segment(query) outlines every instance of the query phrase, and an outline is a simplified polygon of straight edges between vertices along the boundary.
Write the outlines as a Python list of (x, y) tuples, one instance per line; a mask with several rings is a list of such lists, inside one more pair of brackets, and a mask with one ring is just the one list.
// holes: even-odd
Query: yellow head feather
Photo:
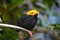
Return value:
[(30, 15), (33, 16), (39, 13), (37, 10), (31, 10), (27, 12), (26, 15)]

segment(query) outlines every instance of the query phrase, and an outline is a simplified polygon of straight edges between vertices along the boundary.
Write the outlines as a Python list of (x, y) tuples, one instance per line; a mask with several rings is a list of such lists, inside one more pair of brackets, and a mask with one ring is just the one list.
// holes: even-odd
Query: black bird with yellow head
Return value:
[(39, 12), (35, 10), (31, 10), (29, 11), (28, 11), (19, 18), (18, 22), (18, 26), (22, 27), (26, 29), (31, 30), (33, 29), (37, 22), (37, 16)]

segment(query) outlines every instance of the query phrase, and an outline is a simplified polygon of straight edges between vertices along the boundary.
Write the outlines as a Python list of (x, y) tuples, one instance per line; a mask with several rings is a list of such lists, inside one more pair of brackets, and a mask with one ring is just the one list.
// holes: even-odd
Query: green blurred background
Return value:
[[(33, 33), (40, 33), (40, 32), (44, 33), (46, 37), (46, 34), (49, 34), (50, 33), (51, 34), (51, 32), (53, 33), (53, 32), (56, 32), (57, 33), (57, 35), (60, 35), (59, 33), (60, 33), (60, 0), (0, 0), (0, 23), (14, 24), (13, 25), (17, 25), (17, 21), (19, 17), (27, 11), (27, 10), (30, 10), (30, 9), (35, 9), (35, 10), (38, 10), (41, 13), (38, 15), (38, 22), (35, 28), (32, 30), (33, 31)], [(0, 28), (1, 29), (4, 31), (2, 33), (0, 37), (0, 40), (17, 40), (17, 37), (18, 35), (17, 34), (17, 32), (14, 29), (11, 29), (11, 28)], [(53, 39), (48, 35), (49, 37), (48, 39), (46, 38), (46, 39), (44, 39), (43, 38), (41, 40), (50, 40)], [(47, 29), (48, 30), (47, 33), (45, 34), (46, 31), (45, 32), (43, 32), (43, 29), (45, 29), (46, 30)], [(35, 34), (33, 34), (33, 38), (31, 40), (33, 40)], [(40, 27), (43, 28), (42, 30), (39, 29)], [(40, 39), (34, 39), (34, 40), (40, 40)], [(51, 28), (50, 30), (49, 28)], [(51, 30), (53, 30), (51, 31)], [(60, 37), (58, 36), (60, 38)], [(38, 29), (39, 29), (39, 30)], [(55, 33), (54, 33), (55, 34)], [(54, 36), (54, 35), (53, 35)], [(55, 40), (55, 39), (54, 39)]]

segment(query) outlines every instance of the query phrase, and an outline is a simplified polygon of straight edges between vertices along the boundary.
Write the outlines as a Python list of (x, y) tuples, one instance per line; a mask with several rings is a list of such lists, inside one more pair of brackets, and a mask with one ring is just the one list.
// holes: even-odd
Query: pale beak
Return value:
[(36, 13), (39, 14), (39, 12)]

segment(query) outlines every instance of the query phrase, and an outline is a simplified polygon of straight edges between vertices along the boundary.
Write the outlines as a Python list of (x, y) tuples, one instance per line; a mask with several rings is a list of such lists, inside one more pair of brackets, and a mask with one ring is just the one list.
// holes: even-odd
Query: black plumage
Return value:
[(24, 15), (21, 16), (18, 21), (18, 26), (22, 27), (26, 29), (31, 30), (33, 29), (37, 22), (37, 14), (33, 16), (24, 14)]

